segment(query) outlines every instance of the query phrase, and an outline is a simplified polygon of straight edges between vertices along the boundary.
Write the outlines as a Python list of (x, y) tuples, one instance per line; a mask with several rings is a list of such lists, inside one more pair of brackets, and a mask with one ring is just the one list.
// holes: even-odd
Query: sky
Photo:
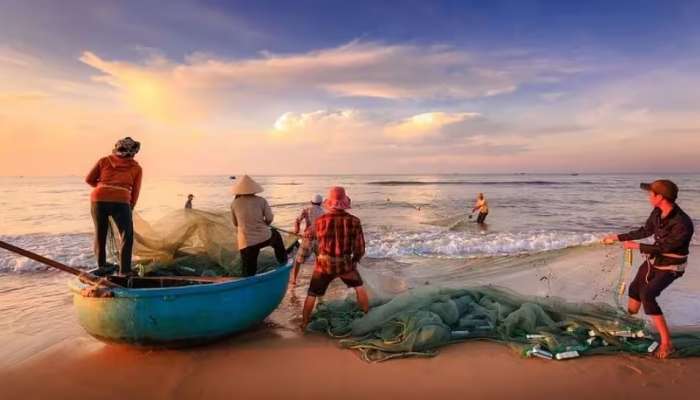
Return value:
[(700, 6), (698, 1), (321, 1), (178, 1), (0, 0), (0, 176), (84, 175), (99, 157), (109, 154), (116, 140), (129, 135), (143, 144), (137, 159), (148, 176), (227, 174), (395, 174), (553, 172), (700, 172)]

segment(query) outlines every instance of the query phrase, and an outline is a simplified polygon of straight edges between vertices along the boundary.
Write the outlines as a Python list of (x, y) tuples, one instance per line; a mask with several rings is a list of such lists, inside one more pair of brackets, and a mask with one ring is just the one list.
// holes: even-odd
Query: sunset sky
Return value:
[(555, 172), (700, 172), (700, 1), (277, 1), (100, 1), (0, 0), (0, 175), (84, 175), (97, 158), (108, 153), (116, 139), (129, 135), (143, 143), (138, 158), (147, 175), (259, 174)]

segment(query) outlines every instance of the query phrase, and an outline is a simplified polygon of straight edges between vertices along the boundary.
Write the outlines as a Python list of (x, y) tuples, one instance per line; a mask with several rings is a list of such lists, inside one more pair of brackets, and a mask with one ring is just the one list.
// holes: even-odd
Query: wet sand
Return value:
[[(135, 399), (304, 398), (331, 397), (339, 399), (368, 398), (504, 398), (537, 399), (558, 397), (575, 399), (612, 398), (650, 399), (665, 396), (677, 399), (696, 398), (697, 376), (700, 371), (700, 358), (660, 360), (630, 355), (595, 356), (566, 361), (551, 361), (521, 358), (503, 343), (469, 342), (442, 348), (438, 357), (427, 359), (404, 359), (368, 365), (353, 351), (340, 348), (336, 341), (317, 334), (301, 334), (296, 328), (310, 270), (306, 267), (299, 288), (290, 291), (280, 307), (266, 322), (252, 330), (208, 346), (178, 350), (147, 350), (103, 344), (87, 336), (76, 323), (63, 277), (54, 274), (37, 283), (37, 276), (6, 277), (0, 304), (8, 312), (13, 304), (29, 297), (24, 311), (4, 314), (0, 368), (1, 399)], [(621, 251), (598, 247), (524, 258), (525, 265), (504, 276), (503, 269), (488, 272), (478, 268), (464, 272), (475, 284), (496, 283), (540, 295), (580, 291), (580, 286), (609, 289)], [(674, 313), (688, 308), (674, 303), (688, 300), (681, 295), (699, 286), (696, 262), (683, 279), (664, 293), (661, 303)], [(342, 284), (334, 282), (333, 295), (345, 295)], [(684, 321), (698, 321), (699, 313), (680, 315)], [(541, 280), (541, 276), (556, 277), (551, 284)], [(600, 293), (607, 298), (611, 293)]]
[(265, 399), (276, 398), (303, 399), (329, 397), (339, 399), (372, 398), (392, 398), (415, 399), (423, 398), (456, 399), (470, 398), (489, 399), (512, 398), (527, 399), (560, 398), (580, 399), (630, 398), (641, 399), (664, 398), (685, 399), (696, 398), (697, 374), (700, 369), (700, 359), (670, 360), (661, 361), (621, 355), (592, 357), (564, 362), (524, 359), (518, 357), (504, 345), (481, 342), (460, 344), (443, 349), (438, 357), (427, 359), (408, 359), (368, 365), (350, 351), (339, 349), (335, 341), (316, 335), (281, 338), (272, 330), (247, 333), (218, 344), (197, 349), (176, 351), (142, 351), (116, 346), (106, 346), (81, 354), (75, 354), (75, 343), (40, 360), (29, 362), (0, 376), (4, 399), (30, 399), (41, 398), (64, 399)]

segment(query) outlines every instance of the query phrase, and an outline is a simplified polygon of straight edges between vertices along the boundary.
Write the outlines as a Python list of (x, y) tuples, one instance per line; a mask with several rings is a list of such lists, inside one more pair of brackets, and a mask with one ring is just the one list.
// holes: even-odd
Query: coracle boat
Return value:
[(121, 278), (126, 282), (118, 282), (122, 287), (109, 288), (109, 297), (101, 297), (88, 294), (90, 286), (77, 278), (69, 283), (80, 324), (92, 336), (103, 341), (148, 346), (176, 347), (200, 344), (216, 340), (247, 329), (261, 322), (278, 307), (285, 294), (292, 265), (291, 261), (277, 269), (251, 277), (238, 279), (213, 279), (209, 282), (180, 280), (176, 278)]

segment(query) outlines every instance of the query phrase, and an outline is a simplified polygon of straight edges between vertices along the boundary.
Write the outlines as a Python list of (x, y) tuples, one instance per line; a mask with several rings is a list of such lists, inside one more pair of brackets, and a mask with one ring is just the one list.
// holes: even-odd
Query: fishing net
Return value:
[[(453, 276), (454, 283), (433, 284), (427, 281), (414, 280), (402, 286), (394, 279), (365, 266), (359, 267), (372, 301), (370, 312), (366, 315), (357, 307), (353, 294), (344, 299), (328, 300), (318, 305), (308, 329), (340, 339), (341, 346), (358, 351), (364, 360), (372, 362), (412, 356), (435, 356), (438, 348), (452, 343), (470, 340), (488, 340), (506, 343), (523, 356), (560, 360), (595, 354), (624, 353), (649, 355), (658, 347), (658, 340), (642, 316), (630, 316), (626, 311), (626, 289), (633, 270), (631, 257), (611, 257), (617, 250), (600, 246), (583, 246), (579, 248), (517, 257), (485, 257), (469, 261), (459, 270), (448, 270), (444, 273)], [(694, 328), (672, 328), (675, 357), (700, 356), (700, 331)], [(449, 260), (434, 258), (426, 265), (434, 276)], [(571, 265), (570, 258), (586, 260), (587, 265)], [(463, 288), (464, 282), (470, 282), (474, 287)]]
[[(604, 303), (571, 303), (559, 298), (524, 296), (503, 288), (489, 287), (458, 289), (426, 287), (407, 291), (392, 298), (376, 300), (366, 316), (351, 298), (320, 303), (308, 328), (313, 331), (323, 332), (340, 340), (341, 346), (359, 351), (364, 360), (372, 362), (411, 356), (434, 356), (437, 348), (456, 342), (478, 339), (505, 342), (524, 356), (551, 359), (567, 359), (584, 355), (622, 352), (644, 354), (652, 353), (658, 344), (649, 332), (644, 321), (627, 315), (619, 309)], [(674, 335), (674, 344), (677, 348), (676, 356), (700, 355), (700, 333), (687, 332)]]
[[(134, 236), (133, 259), (134, 268), (140, 275), (159, 276), (179, 275), (192, 276), (240, 276), (242, 272), (241, 258), (236, 243), (236, 229), (233, 225), (230, 211), (220, 213), (193, 209), (173, 211), (154, 223), (149, 223), (138, 214), (134, 213)], [(258, 273), (267, 271), (278, 266), (271, 246), (262, 250), (258, 259)], [(297, 238), (282, 234), (286, 247), (294, 242)], [(110, 235), (113, 239), (112, 252), (115, 259), (117, 255), (116, 236)], [(113, 223), (111, 231), (116, 232), (116, 228)]]

